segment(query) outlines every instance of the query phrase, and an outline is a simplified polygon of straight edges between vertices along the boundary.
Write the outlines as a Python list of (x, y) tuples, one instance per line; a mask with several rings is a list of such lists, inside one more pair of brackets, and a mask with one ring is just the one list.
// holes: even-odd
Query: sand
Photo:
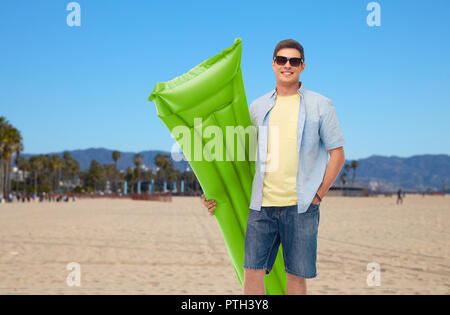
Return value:
[[(0, 204), (0, 294), (242, 294), (242, 290), (236, 278), (215, 218), (208, 215), (198, 197), (174, 197), (171, 203), (147, 201), (87, 199), (66, 203), (26, 203)], [(326, 197), (320, 207), (320, 218), (318, 252), (318, 277), (307, 281), (309, 294), (450, 294), (450, 196), (419, 196), (407, 195), (402, 205), (396, 205), (394, 197)], [(74, 271), (65, 269), (72, 261), (80, 265), (81, 286), (68, 286), (67, 277)], [(381, 266), (379, 286), (369, 286), (366, 280), (371, 271), (366, 266), (373, 261)]]

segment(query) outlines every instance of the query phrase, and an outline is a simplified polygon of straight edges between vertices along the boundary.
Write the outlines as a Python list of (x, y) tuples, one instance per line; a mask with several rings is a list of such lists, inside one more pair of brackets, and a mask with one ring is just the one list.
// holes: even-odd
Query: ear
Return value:
[(302, 63), (300, 70), (300, 74), (301, 73), (304, 71), (305, 67), (305, 63)]

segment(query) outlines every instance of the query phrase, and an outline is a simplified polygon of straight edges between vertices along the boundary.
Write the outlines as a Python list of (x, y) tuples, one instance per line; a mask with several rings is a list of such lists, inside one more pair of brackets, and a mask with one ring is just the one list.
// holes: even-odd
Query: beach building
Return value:
[(327, 196), (360, 196), (358, 197), (364, 196), (368, 196), (368, 190), (366, 186), (361, 186), (355, 185), (351, 186), (337, 185), (336, 186), (332, 186), (327, 193)]

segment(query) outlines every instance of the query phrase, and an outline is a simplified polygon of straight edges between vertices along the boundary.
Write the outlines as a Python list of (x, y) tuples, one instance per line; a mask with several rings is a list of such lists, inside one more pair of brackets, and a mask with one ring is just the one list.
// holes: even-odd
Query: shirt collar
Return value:
[[(300, 80), (299, 84), (298, 93), (303, 95), (304, 89), (304, 85)], [(271, 97), (273, 99), (275, 98), (277, 93), (276, 88), (276, 87), (272, 90)]]

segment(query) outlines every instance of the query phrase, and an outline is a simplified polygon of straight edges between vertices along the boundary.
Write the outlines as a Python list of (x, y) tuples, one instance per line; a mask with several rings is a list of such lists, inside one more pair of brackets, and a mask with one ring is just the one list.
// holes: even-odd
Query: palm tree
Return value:
[(46, 191), (50, 193), (52, 192), (52, 186), (53, 188), (52, 181), (52, 175), (53, 169), (51, 156), (49, 154), (45, 154), (43, 155), (39, 155), (39, 157), (42, 162), (42, 169), (39, 175), (39, 187), (41, 192)]
[(97, 185), (103, 180), (105, 176), (105, 172), (103, 167), (96, 160), (92, 160), (88, 172), (87, 177), (88, 181), (93, 187), (95, 193), (97, 190)]
[(126, 171), (122, 174), (123, 180), (127, 182), (127, 192), (130, 193), (135, 193), (136, 191), (134, 185), (135, 187), (136, 180), (138, 175), (137, 173), (138, 169), (136, 168), (128, 167)]
[(1, 155), (3, 170), (3, 195), (8, 196), (10, 192), (11, 188), (10, 177), (12, 160), (12, 156), (14, 153), (23, 149), (22, 138), (21, 134), (16, 128), (9, 124), (2, 126), (1, 137), (0, 143), (2, 144), (2, 150)]
[(344, 196), (345, 194), (345, 188), (347, 181), (347, 173), (345, 172), (343, 172), (340, 177), (340, 180), (344, 187)]
[(137, 171), (137, 182), (141, 181), (140, 180), (140, 167), (142, 163), (142, 159), (141, 154), (138, 153), (134, 155), (134, 164), (136, 165)]
[(50, 168), (52, 172), (53, 177), (53, 181), (55, 190), (58, 190), (59, 188), (60, 183), (61, 179), (61, 172), (64, 167), (65, 163), (65, 162), (62, 158), (57, 155), (52, 155), (50, 161)]
[(344, 167), (345, 170), (347, 174), (348, 174), (351, 168), (351, 165), (347, 163), (346, 163)]
[(115, 167), (114, 178), (114, 192), (117, 193), (117, 170), (118, 160), (119, 160), (121, 156), (121, 152), (116, 150), (112, 152), (112, 159), (113, 157)]
[(345, 186), (344, 187), (344, 190), (347, 188), (345, 187), (347, 183), (348, 175), (351, 168), (351, 165), (347, 163), (344, 166), (344, 171), (341, 176), (340, 179), (341, 185)]
[(345, 187), (347, 180), (347, 173), (345, 172), (343, 172), (340, 177), (341, 184), (342, 183)]
[(359, 165), (357, 160), (352, 160), (351, 165), (352, 170), (353, 168), (352, 184), (353, 187), (356, 171), (357, 167), (358, 169), (358, 165)]
[(164, 155), (158, 154), (155, 158), (155, 163), (156, 165), (159, 169), (158, 173), (158, 177), (162, 177), (163, 180), (167, 182), (176, 179), (177, 175), (176, 171), (168, 155)]
[(42, 156), (32, 156), (29, 161), (30, 165), (30, 170), (32, 171), (34, 180), (33, 183), (33, 187), (34, 193), (37, 193), (38, 183), (37, 185), (38, 178), (45, 166), (44, 163)]
[(73, 185), (74, 178), (77, 174), (78, 178), (80, 175), (80, 169), (78, 161), (77, 161), (71, 156), (70, 152), (66, 151), (63, 155), (64, 163), (64, 181), (68, 183), (70, 187), (72, 185)]
[[(21, 157), (17, 157), (16, 162), (18, 169), (22, 171), (23, 177), (22, 175), (23, 181), (22, 192), (22, 196), (24, 196), (26, 192), (27, 180), (27, 175), (30, 170), (30, 164), (28, 160), (20, 156)], [(18, 187), (17, 183), (16, 182), (16, 187)], [(17, 195), (17, 191), (16, 189), (16, 193)]]
[(72, 157), (70, 153), (71, 152), (65, 151), (63, 154), (64, 165), (63, 170), (63, 183), (66, 190), (67, 184), (69, 182), (70, 174), (69, 176), (70, 170), (70, 164), (72, 160)]
[[(103, 168), (106, 179), (109, 183), (109, 185), (111, 185), (112, 179), (115, 178), (116, 173), (115, 169), (115, 165), (113, 164), (104, 164)], [(109, 189), (111, 189), (111, 186), (109, 186)]]
[(157, 155), (155, 158), (155, 164), (157, 167), (157, 176), (158, 180), (167, 181), (167, 173), (166, 171), (169, 166), (170, 161), (168, 155), (164, 155), (158, 154)]
[(0, 200), (3, 196), (4, 186), (4, 180), (3, 175), (4, 177), (3, 170), (3, 152), (5, 137), (5, 132), (9, 124), (5, 117), (1, 116), (0, 117)]
[[(23, 166), (23, 164), (19, 164), (20, 156), (20, 152), (23, 151), (24, 147), (22, 143), (21, 142), (17, 148), (16, 146), (15, 159), (15, 163), (17, 167), (17, 173), (18, 175), (21, 169), (21, 166)], [(18, 177), (17, 175), (16, 182), (16, 191), (15, 189), (16, 197), (18, 194)]]

